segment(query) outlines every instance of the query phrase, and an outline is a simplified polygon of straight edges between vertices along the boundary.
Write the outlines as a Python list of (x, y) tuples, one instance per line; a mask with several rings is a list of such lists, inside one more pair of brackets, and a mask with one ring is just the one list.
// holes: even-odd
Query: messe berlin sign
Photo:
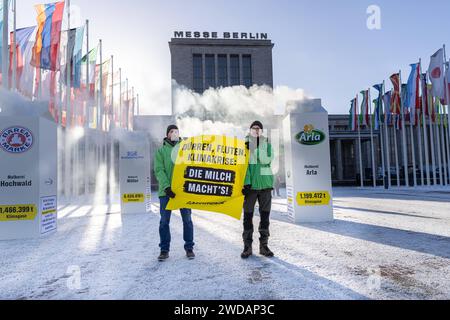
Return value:
[(236, 32), (221, 32), (223, 33), (215, 32), (211, 32), (189, 31), (174, 31), (174, 38), (185, 38), (208, 39), (236, 39), (259, 40), (268, 40), (268, 33), (258, 33)]

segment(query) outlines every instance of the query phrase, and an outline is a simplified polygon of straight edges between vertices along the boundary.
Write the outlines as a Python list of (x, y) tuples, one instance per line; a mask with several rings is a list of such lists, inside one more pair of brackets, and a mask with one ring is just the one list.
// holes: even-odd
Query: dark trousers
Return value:
[(259, 227), (260, 239), (260, 245), (263, 246), (268, 244), (268, 240), (270, 236), (269, 228), (270, 224), (270, 216), (272, 201), (272, 190), (265, 190), (261, 191), (251, 191), (251, 193), (245, 197), (244, 206), (244, 226), (243, 239), (245, 246), (251, 246), (253, 242), (253, 234), (254, 232), (253, 219), (256, 202), (258, 201), (259, 206), (260, 218), (261, 219)]
[[(170, 231), (170, 227), (171, 211), (166, 210), (167, 205), (169, 201), (169, 197), (160, 197), (160, 211), (161, 217), (159, 231), (161, 240), (160, 245), (161, 251), (168, 252), (170, 251), (171, 235)], [(191, 217), (191, 209), (182, 209), (180, 210), (183, 222), (183, 235), (185, 243), (184, 250), (192, 250), (195, 244), (193, 240), (194, 236), (194, 230), (193, 223)]]

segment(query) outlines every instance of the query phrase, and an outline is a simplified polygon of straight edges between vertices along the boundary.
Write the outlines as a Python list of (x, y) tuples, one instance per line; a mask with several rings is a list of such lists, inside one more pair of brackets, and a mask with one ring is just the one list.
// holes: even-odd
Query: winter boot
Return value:
[(244, 246), (244, 250), (241, 255), (241, 258), (246, 259), (250, 257), (253, 253), (252, 248), (253, 239), (252, 241), (253, 233), (253, 229), (249, 230), (245, 230), (243, 234)]
[(251, 256), (253, 255), (252, 246), (250, 245), (245, 245), (244, 250), (241, 255), (242, 260), (243, 259), (247, 259)]
[(158, 258), (158, 261), (162, 262), (168, 259), (169, 257), (169, 253), (164, 251), (161, 251), (161, 252)]
[(274, 254), (268, 247), (268, 240), (270, 236), (270, 234), (269, 230), (259, 230), (261, 236), (259, 240), (260, 240), (260, 254), (266, 257), (273, 257), (274, 255)]
[(195, 255), (192, 249), (188, 249), (190, 250), (186, 250), (186, 255), (189, 260), (191, 260), (195, 259)]

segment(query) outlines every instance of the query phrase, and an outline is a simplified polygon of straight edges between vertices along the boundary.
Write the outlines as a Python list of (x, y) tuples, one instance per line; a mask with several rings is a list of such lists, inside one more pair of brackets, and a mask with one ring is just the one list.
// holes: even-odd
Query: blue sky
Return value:
[[(423, 58), (424, 68), (428, 67), (429, 57), (444, 43), (450, 46), (450, 2), (445, 0), (424, 1), (376, 0), (317, 0), (313, 1), (299, 0), (294, 1), (280, 0), (192, 0), (188, 1), (174, 0), (159, 1), (153, 0), (71, 0), (75, 8), (74, 21), (80, 23), (86, 19), (91, 20), (91, 42), (103, 38), (105, 57), (114, 54), (116, 66), (121, 66), (141, 95), (141, 106), (149, 113), (167, 112), (168, 90), (170, 83), (170, 58), (168, 43), (175, 30), (267, 32), (274, 43), (274, 84), (304, 89), (306, 94), (323, 99), (323, 103), (330, 113), (348, 113), (350, 100), (356, 93), (374, 84), (388, 79), (391, 74), (401, 69), (405, 83), (410, 70), (409, 65)], [(18, 0), (18, 26), (28, 26), (36, 23), (33, 5), (40, 2), (35, 0)], [(369, 30), (366, 25), (368, 15), (366, 11), (369, 5), (378, 5), (381, 10), (381, 30)]]

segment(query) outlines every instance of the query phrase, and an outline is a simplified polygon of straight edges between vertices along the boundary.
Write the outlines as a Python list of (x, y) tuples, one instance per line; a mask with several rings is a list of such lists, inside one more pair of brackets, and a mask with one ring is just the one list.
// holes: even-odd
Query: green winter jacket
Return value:
[(172, 152), (174, 155), (174, 159), (176, 159), (176, 155), (178, 151), (181, 140), (179, 142), (175, 143), (166, 138), (165, 137), (163, 145), (160, 149), (158, 149), (155, 155), (154, 162), (154, 172), (159, 184), (159, 197), (167, 196), (165, 190), (171, 186), (172, 179), (174, 168), (174, 161), (172, 161)]
[(257, 191), (273, 189), (274, 183), (274, 178), (271, 166), (274, 156), (273, 149), (267, 138), (263, 137), (260, 138), (260, 142), (258, 148), (256, 142), (256, 138), (247, 136), (246, 139), (246, 143), (250, 151), (250, 155), (249, 166), (247, 171), (244, 185), (251, 185), (251, 189)]

